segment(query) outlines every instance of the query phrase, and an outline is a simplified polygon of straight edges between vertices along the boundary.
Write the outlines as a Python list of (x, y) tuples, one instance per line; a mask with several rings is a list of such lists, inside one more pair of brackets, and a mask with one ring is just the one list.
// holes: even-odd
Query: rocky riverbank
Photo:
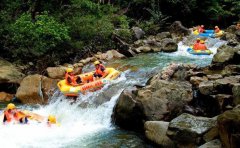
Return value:
[(114, 110), (113, 117), (114, 122), (121, 127), (130, 130), (145, 132), (145, 136), (151, 141), (160, 146), (167, 147), (224, 147), (235, 148), (240, 147), (240, 132), (239, 128), (240, 124), (240, 111), (239, 107), (240, 99), (240, 42), (239, 30), (235, 30), (235, 26), (230, 26), (222, 39), (226, 40), (227, 44), (218, 49), (217, 53), (213, 56), (212, 64), (206, 67), (202, 68), (193, 65), (174, 63), (171, 64), (148, 81), (147, 85), (141, 88), (131, 87), (124, 90), (120, 96)]
[[(122, 49), (116, 50), (110, 50), (104, 53), (99, 52), (92, 56), (85, 59), (82, 59), (75, 63), (71, 64), (66, 63), (66, 64), (55, 67), (49, 67), (41, 73), (36, 74), (32, 74), (28, 72), (24, 74), (22, 72), (35, 66), (30, 61), (29, 64), (24, 66), (12, 64), (4, 59), (0, 59), (0, 83), (1, 87), (0, 92), (2, 94), (0, 98), (1, 101), (10, 101), (14, 96), (23, 103), (28, 103), (33, 104), (38, 103), (40, 104), (47, 103), (49, 98), (57, 87), (56, 82), (64, 78), (65, 69), (68, 67), (74, 67), (74, 74), (79, 74), (84, 66), (93, 62), (97, 60), (106, 61), (106, 62), (115, 59), (123, 58), (132, 57), (139, 53), (160, 52), (160, 51), (167, 52), (172, 52), (177, 51), (178, 46), (177, 43), (179, 38), (175, 34), (168, 32), (164, 32), (160, 33), (155, 36), (151, 36), (144, 39), (144, 33), (141, 29), (137, 27), (133, 27), (133, 31), (136, 39), (140, 39), (130, 45), (123, 43), (127, 48), (126, 50)], [(176, 33), (183, 29), (188, 30), (182, 26), (180, 22), (175, 22), (172, 26)]]

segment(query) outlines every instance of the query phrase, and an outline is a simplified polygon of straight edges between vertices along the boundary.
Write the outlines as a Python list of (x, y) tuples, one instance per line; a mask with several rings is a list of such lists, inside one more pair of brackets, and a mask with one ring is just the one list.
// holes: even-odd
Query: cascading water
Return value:
[[(192, 63), (201, 66), (205, 66), (211, 63), (212, 56), (202, 56), (190, 55), (186, 50), (188, 47), (184, 45), (180, 42), (178, 51), (174, 53), (158, 53), (139, 55), (130, 59), (116, 60), (107, 64), (114, 65), (120, 69), (131, 69), (124, 72), (123, 73), (120, 78), (112, 82), (112, 84), (106, 85), (103, 89), (93, 93), (89, 93), (85, 95), (80, 95), (75, 102), (65, 98), (66, 97), (56, 92), (51, 99), (49, 105), (36, 107), (27, 106), (20, 106), (24, 109), (30, 109), (35, 113), (47, 116), (50, 114), (56, 115), (57, 119), (61, 124), (59, 127), (49, 127), (44, 123), (37, 123), (26, 125), (0, 125), (0, 135), (1, 147), (97, 147), (142, 147), (146, 144), (133, 133), (120, 130), (114, 127), (111, 122), (111, 117), (112, 111), (118, 97), (123, 89), (129, 86), (137, 84), (140, 85), (144, 84), (154, 71), (158, 71), (168, 64), (172, 62)], [(207, 45), (215, 54), (217, 48), (226, 43), (217, 39), (208, 39)]]

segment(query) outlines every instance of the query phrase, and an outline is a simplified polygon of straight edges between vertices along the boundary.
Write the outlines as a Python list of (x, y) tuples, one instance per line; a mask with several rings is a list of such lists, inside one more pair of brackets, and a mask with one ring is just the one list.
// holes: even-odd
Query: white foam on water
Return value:
[[(113, 94), (110, 100), (105, 102), (102, 104), (96, 105), (89, 103), (89, 105), (85, 107), (81, 107), (81, 104), (89, 98), (93, 100), (98, 98), (97, 96), (106, 89), (108, 89), (111, 85), (120, 83), (122, 81), (126, 81), (124, 74), (115, 81), (110, 82), (114, 84), (107, 85), (101, 90), (93, 93), (89, 93), (85, 95), (80, 95), (76, 102), (70, 101), (63, 95), (53, 98), (50, 104), (33, 110), (33, 112), (47, 117), (50, 114), (56, 115), (57, 119), (61, 124), (59, 127), (57, 126), (48, 127), (46, 123), (35, 123), (31, 122), (27, 125), (11, 124), (13, 125), (0, 125), (0, 135), (1, 147), (51, 147), (65, 147), (75, 142), (80, 141), (85, 138), (103, 130), (110, 130), (113, 128), (111, 122), (111, 115), (116, 101), (124, 87), (119, 86), (117, 93)], [(84, 143), (80, 144), (84, 146)]]

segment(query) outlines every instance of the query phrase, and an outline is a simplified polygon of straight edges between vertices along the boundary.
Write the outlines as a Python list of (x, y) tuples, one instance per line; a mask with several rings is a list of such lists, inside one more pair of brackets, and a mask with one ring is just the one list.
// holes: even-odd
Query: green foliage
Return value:
[(15, 23), (11, 25), (10, 30), (10, 34), (9, 43), (12, 47), (11, 52), (12, 52), (14, 56), (29, 57), (34, 57), (43, 55), (45, 53), (59, 44), (65, 41), (70, 39), (70, 38), (68, 34), (68, 28), (62, 24), (59, 23), (55, 21), (53, 17), (51, 17), (45, 13), (46, 14), (38, 15), (36, 18), (35, 22), (32, 21), (30, 14), (24, 13), (17, 19)]

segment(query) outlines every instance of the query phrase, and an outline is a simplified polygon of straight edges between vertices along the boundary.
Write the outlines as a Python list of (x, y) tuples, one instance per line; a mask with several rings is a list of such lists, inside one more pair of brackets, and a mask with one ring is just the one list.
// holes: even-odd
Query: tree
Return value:
[(64, 25), (57, 22), (54, 18), (50, 16), (45, 12), (44, 14), (38, 15), (36, 16), (35, 21), (32, 21), (32, 18), (30, 14), (26, 13), (22, 14), (10, 28), (10, 37), (8, 41), (8, 44), (13, 55), (13, 56), (28, 57), (33, 57), (31, 58), (37, 57), (42, 55), (56, 46), (61, 43), (70, 39), (69, 35), (68, 34), (68, 29), (69, 28)]

